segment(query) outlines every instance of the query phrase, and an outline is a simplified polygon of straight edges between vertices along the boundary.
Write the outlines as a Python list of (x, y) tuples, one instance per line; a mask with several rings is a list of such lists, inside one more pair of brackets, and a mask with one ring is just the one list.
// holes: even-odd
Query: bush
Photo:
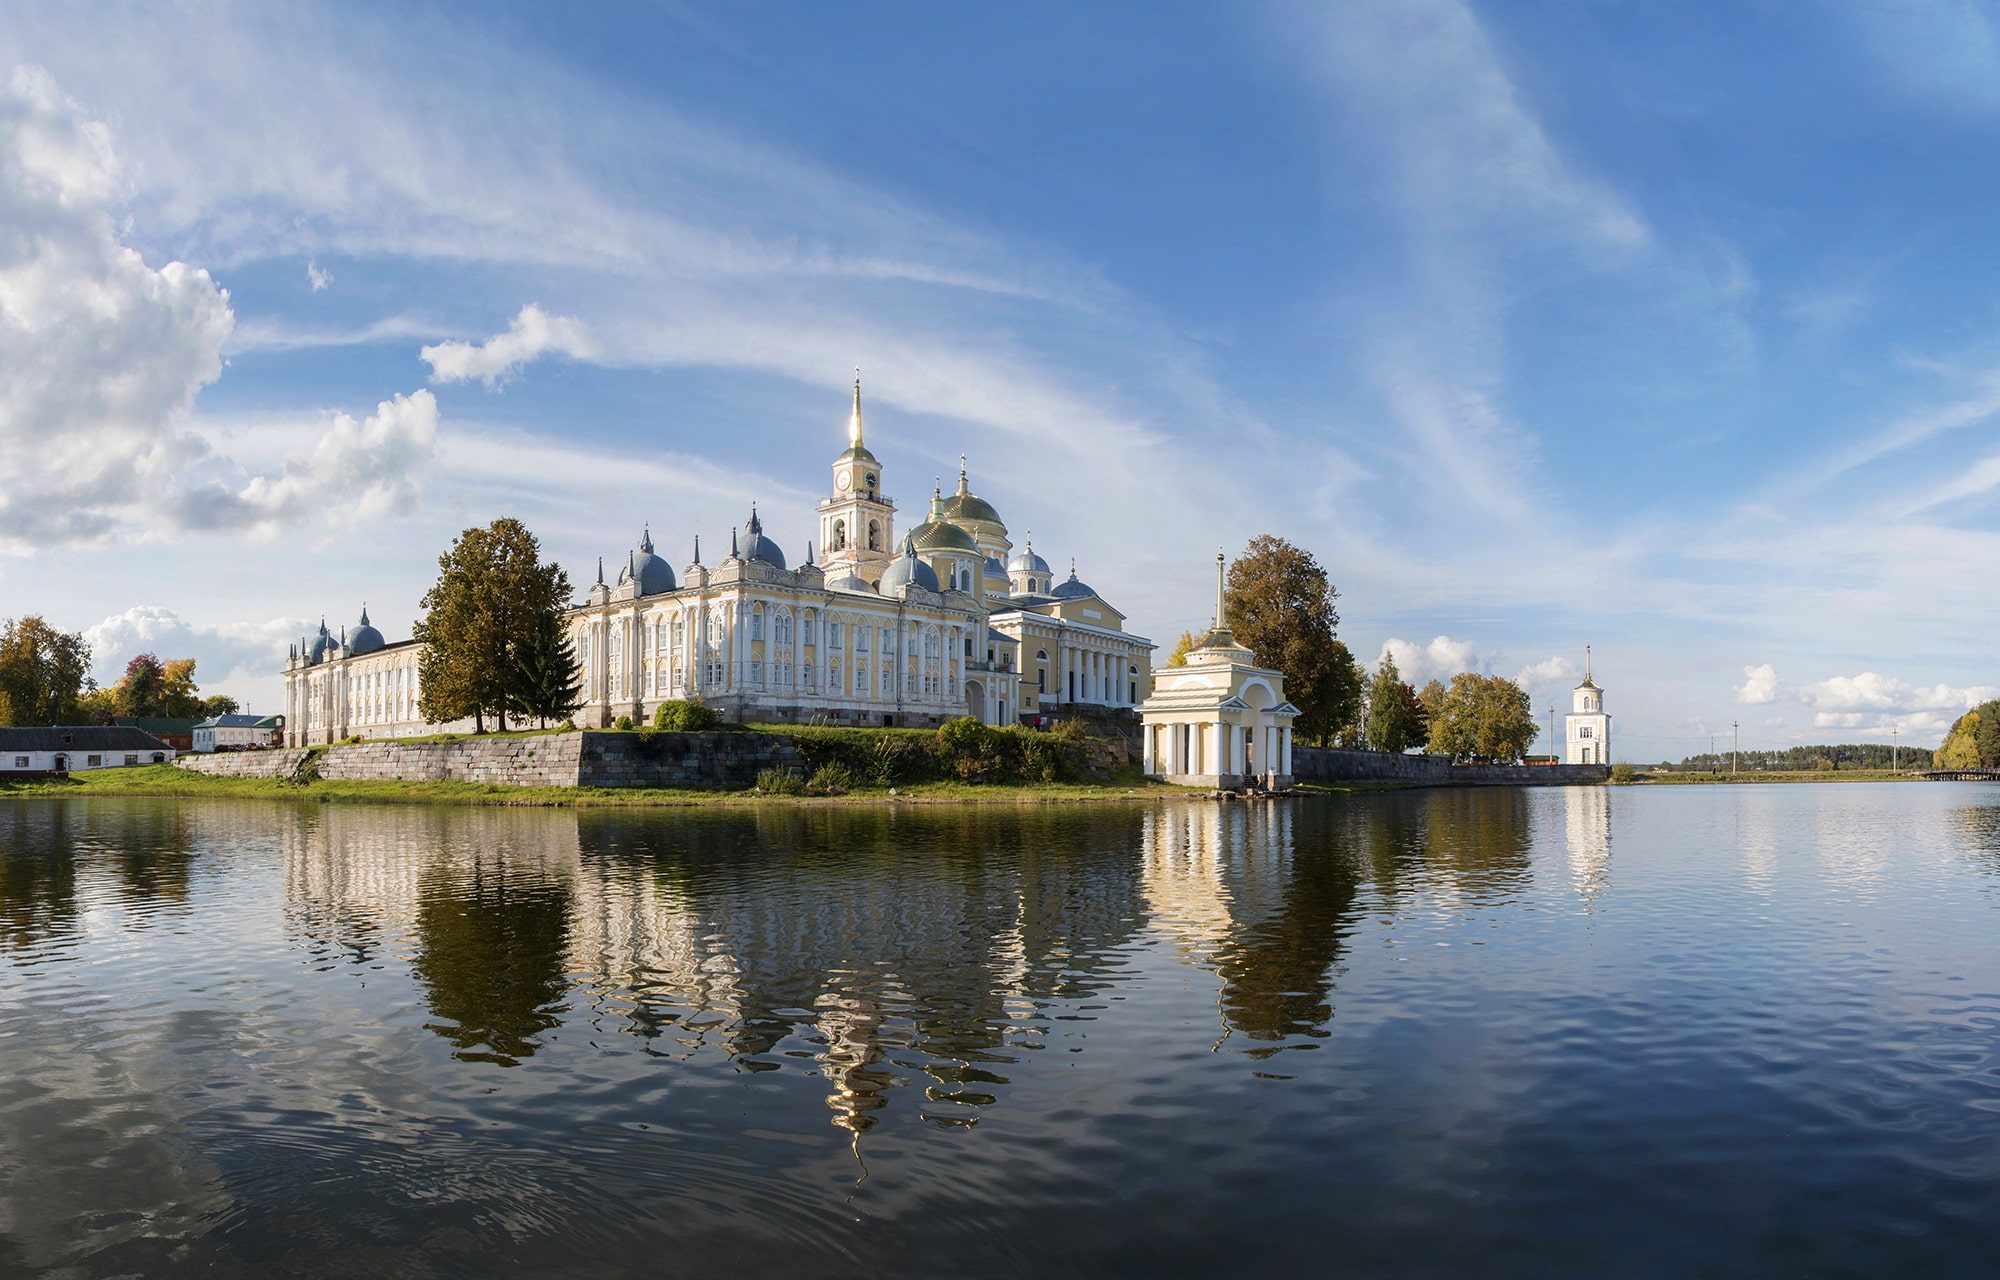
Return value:
[(840, 794), (854, 789), (858, 781), (853, 771), (846, 765), (837, 761), (821, 764), (814, 772), (807, 784), (807, 790), (813, 793), (829, 795)]
[(700, 732), (714, 730), (721, 723), (716, 712), (698, 699), (666, 700), (657, 707), (652, 725), (656, 730), (674, 732)]
[(756, 786), (760, 792), (776, 795), (803, 795), (807, 793), (807, 783), (804, 775), (795, 769), (784, 767), (766, 768), (758, 773)]
[(566, 719), (556, 728), (561, 732), (575, 732), (577, 727), (573, 719)]
[(612, 728), (618, 731), (632, 731), (635, 727), (635, 723), (630, 716), (621, 715), (614, 720)]
[(1619, 785), (1631, 784), (1636, 781), (1636, 769), (1630, 762), (1618, 762), (1611, 765), (1610, 782)]

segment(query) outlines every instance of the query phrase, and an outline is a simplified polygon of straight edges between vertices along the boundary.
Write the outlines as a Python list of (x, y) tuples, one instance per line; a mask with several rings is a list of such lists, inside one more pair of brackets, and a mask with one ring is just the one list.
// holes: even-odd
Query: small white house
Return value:
[(226, 714), (208, 718), (197, 723), (192, 731), (192, 748), (197, 753), (271, 746), (282, 742), (283, 716), (258, 716), (250, 714)]
[(0, 777), (25, 773), (56, 774), (171, 762), (176, 750), (157, 737), (136, 728), (117, 726), (53, 726), (49, 727), (0, 727)]

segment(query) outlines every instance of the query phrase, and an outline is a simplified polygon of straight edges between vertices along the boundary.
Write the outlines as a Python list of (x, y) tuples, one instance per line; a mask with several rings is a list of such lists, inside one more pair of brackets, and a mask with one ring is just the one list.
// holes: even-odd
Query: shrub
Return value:
[(1636, 769), (1630, 762), (1618, 762), (1611, 765), (1610, 782), (1619, 785), (1631, 784), (1636, 781)]
[(783, 795), (804, 795), (808, 791), (805, 776), (797, 770), (787, 767), (766, 768), (759, 772), (756, 785), (758, 790), (766, 794)]
[(566, 719), (557, 727), (559, 732), (575, 732), (577, 727), (573, 719)]
[(858, 781), (852, 769), (837, 760), (820, 765), (807, 783), (807, 790), (814, 793), (831, 795), (838, 794), (854, 789)]
[(635, 727), (635, 723), (630, 716), (622, 715), (614, 719), (612, 729), (620, 731), (632, 731)]
[(666, 700), (657, 707), (652, 725), (656, 730), (674, 732), (698, 732), (714, 730), (721, 722), (716, 712), (698, 699)]

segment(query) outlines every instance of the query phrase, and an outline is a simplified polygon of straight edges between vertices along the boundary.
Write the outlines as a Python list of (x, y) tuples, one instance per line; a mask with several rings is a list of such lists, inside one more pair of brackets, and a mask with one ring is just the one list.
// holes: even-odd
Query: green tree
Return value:
[(533, 717), (539, 725), (568, 718), (583, 702), (579, 668), (574, 649), (562, 626), (560, 617), (552, 613), (539, 616), (526, 638), (518, 645), (514, 659), (514, 677), (508, 707), (520, 721)]
[(1185, 666), (1187, 661), (1187, 654), (1198, 644), (1198, 638), (1190, 631), (1183, 631), (1166, 661), (1167, 666)]
[(164, 667), (160, 703), (162, 709), (159, 714), (177, 718), (196, 718), (202, 714), (202, 700), (194, 678), (196, 660), (191, 658), (168, 661)]
[(557, 565), (540, 563), (538, 541), (519, 520), (504, 516), (484, 528), (467, 528), (439, 560), (440, 576), (421, 601), (426, 615), (415, 625), (414, 636), (423, 646), (419, 657), (420, 713), (433, 724), (474, 716), (476, 729), (483, 733), (485, 715), (495, 713), (503, 730), (506, 712), (519, 682), (516, 660), (524, 643), (551, 617), (559, 619), (571, 593), (567, 573)]
[(1501, 677), (1466, 672), (1456, 675), (1443, 697), (1441, 707), (1431, 726), (1430, 750), (1461, 758), (1509, 761), (1518, 759), (1538, 734), (1527, 693), (1512, 681)]
[(1448, 688), (1440, 679), (1433, 677), (1418, 694), (1419, 702), (1423, 709), (1427, 735), (1441, 717)]
[(80, 700), (90, 686), (88, 675), (92, 652), (80, 633), (61, 633), (38, 615), (28, 615), (0, 626), (0, 710), (6, 714), (6, 723), (21, 725), (77, 724), (81, 717)]
[(1976, 747), (1980, 765), (1987, 768), (2000, 767), (2000, 701), (1984, 703), (1977, 710), (1978, 721), (1972, 736)]
[(1324, 570), (1309, 553), (1280, 538), (1262, 534), (1250, 541), (1243, 555), (1228, 570), (1224, 616), (1237, 641), (1254, 651), (1260, 664), (1279, 670), (1285, 676), (1287, 698), (1301, 711), (1293, 726), (1301, 739), (1323, 745), (1340, 729), (1355, 722), (1363, 686), (1358, 665), (1334, 633), (1339, 621), (1334, 605), (1338, 594)]
[(202, 701), (199, 713), (204, 718), (238, 713), (241, 709), (238, 700), (226, 694), (217, 694), (206, 697)]
[(1416, 690), (1402, 680), (1392, 655), (1385, 653), (1369, 688), (1366, 727), (1366, 739), (1369, 746), (1378, 751), (1400, 753), (1425, 741), (1427, 736), (1426, 714)]

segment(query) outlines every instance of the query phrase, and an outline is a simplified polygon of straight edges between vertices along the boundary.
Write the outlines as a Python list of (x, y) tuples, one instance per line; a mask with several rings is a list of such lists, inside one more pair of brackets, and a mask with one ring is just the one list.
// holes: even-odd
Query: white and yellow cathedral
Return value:
[[(608, 584), (602, 570), (567, 620), (582, 676), (581, 727), (606, 727), (622, 715), (643, 722), (661, 700), (699, 698), (733, 722), (800, 722), (928, 726), (968, 714), (995, 726), (1138, 705), (1148, 694), (1152, 641), (1123, 630), (1124, 616), (1071, 572), (1060, 582), (1028, 538), (1018, 553), (998, 512), (970, 491), (963, 464), (955, 494), (934, 493), (924, 520), (900, 534), (879, 461), (865, 445), (858, 378), (845, 448), (833, 461), (831, 493), (818, 506), (820, 556), (792, 566), (754, 509), (718, 564), (704, 565), (697, 537), (691, 562), (676, 575), (645, 531)], [(334, 742), (351, 735), (394, 738), (459, 728), (425, 723), (418, 712), (418, 651), (415, 641), (386, 642), (364, 612), (356, 629), (337, 638), (326, 629), (295, 647), (286, 670), (287, 745)]]

